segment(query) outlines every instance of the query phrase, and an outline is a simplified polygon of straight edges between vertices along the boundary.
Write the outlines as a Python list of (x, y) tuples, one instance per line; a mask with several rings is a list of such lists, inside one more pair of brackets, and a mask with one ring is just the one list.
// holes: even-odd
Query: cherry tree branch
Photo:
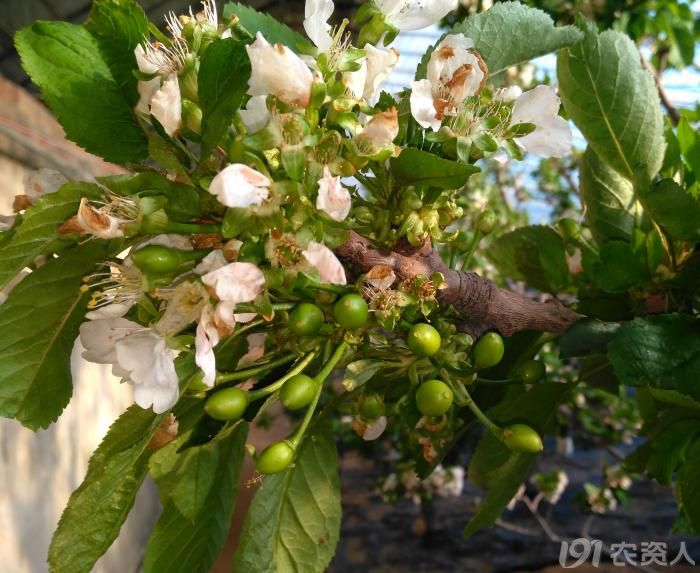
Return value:
[(663, 85), (662, 73), (663, 69), (663, 62), (659, 70), (655, 70), (649, 61), (644, 57), (640, 51), (640, 56), (643, 67), (648, 70), (654, 79), (661, 102), (672, 121), (674, 126), (677, 126), (681, 117), (679, 112), (672, 103)]
[(544, 303), (532, 300), (520, 294), (498, 287), (495, 283), (472, 272), (461, 272), (449, 268), (428, 242), (418, 249), (398, 247), (392, 251), (375, 248), (369, 240), (352, 231), (349, 239), (335, 251), (341, 259), (365, 272), (377, 265), (389, 266), (400, 280), (404, 280), (419, 274), (428, 276), (438, 271), (444, 276), (447, 288), (439, 291), (437, 297), (440, 302), (451, 305), (465, 316), (467, 329), (477, 336), (486, 331), (495, 330), (505, 336), (524, 330), (544, 331), (559, 334), (564, 332), (581, 317), (556, 299), (552, 299)]

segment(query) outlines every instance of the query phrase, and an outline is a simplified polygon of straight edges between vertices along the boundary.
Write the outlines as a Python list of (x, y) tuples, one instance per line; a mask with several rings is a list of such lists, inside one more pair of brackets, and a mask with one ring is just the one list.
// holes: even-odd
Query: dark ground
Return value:
[[(506, 511), (502, 517), (505, 526), (479, 533), (470, 539), (463, 539), (462, 530), (474, 510), (481, 492), (469, 484), (460, 498), (436, 499), (432, 511), (424, 513), (412, 501), (405, 499), (395, 504), (385, 504), (373, 490), (378, 474), (372, 462), (348, 453), (344, 458), (341, 471), (343, 491), (343, 524), (338, 552), (330, 568), (329, 573), (523, 573), (528, 572), (557, 573), (564, 570), (559, 565), (560, 542), (549, 539), (525, 505), (520, 502), (513, 511)], [(681, 541), (685, 541), (690, 555), (698, 564), (664, 568), (659, 566), (640, 568), (616, 566), (604, 558), (598, 569), (586, 564), (576, 568), (577, 573), (679, 571), (700, 571), (700, 538), (673, 535), (669, 532), (676, 518), (676, 505), (670, 489), (649, 481), (636, 481), (631, 490), (629, 504), (607, 514), (590, 517), (576, 506), (574, 498), (584, 481), (595, 481), (606, 455), (597, 450), (577, 453), (572, 459), (555, 454), (543, 455), (539, 467), (542, 472), (557, 468), (566, 469), (570, 483), (561, 501), (552, 507), (545, 503), (540, 511), (553, 531), (563, 538), (575, 539), (581, 537), (583, 528), (587, 526), (590, 537), (603, 540), (605, 544), (626, 542), (640, 545), (642, 541), (668, 542), (669, 561), (675, 559)]]

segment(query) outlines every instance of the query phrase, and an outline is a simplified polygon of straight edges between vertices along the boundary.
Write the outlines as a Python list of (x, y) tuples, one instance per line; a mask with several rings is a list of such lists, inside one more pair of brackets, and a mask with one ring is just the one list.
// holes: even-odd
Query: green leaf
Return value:
[(171, 502), (182, 516), (193, 522), (205, 505), (215, 483), (217, 469), (222, 462), (221, 457), (222, 442), (216, 439), (195, 447), (185, 447), (192, 438), (192, 432), (186, 432), (152, 456), (149, 466), (151, 475), (158, 485), (161, 499), (164, 506)]
[[(227, 538), (235, 503), (239, 488), (240, 472), (245, 452), (245, 443), (248, 427), (244, 421), (222, 430), (208, 445), (188, 449), (177, 455), (189, 457), (180, 470), (188, 468), (193, 472), (180, 472), (177, 477), (186, 482), (192, 480), (196, 482), (205, 477), (210, 484), (198, 510), (189, 518), (178, 510), (189, 502), (181, 497), (189, 495), (187, 486), (194, 494), (199, 484), (183, 484), (183, 488), (166, 505), (149, 541), (144, 561), (144, 572), (193, 573), (208, 573), (219, 554)], [(195, 460), (201, 456), (203, 465)], [(210, 476), (205, 475), (205, 470), (211, 472)]]
[(644, 203), (652, 219), (669, 233), (673, 238), (695, 242), (700, 240), (700, 201), (682, 188), (674, 181), (670, 179), (662, 179), (644, 198)]
[(240, 107), (246, 91), (251, 68), (244, 44), (234, 39), (221, 39), (213, 42), (207, 49), (201, 61), (198, 77), (198, 92), (203, 115), (202, 126), (202, 157), (204, 160), (226, 132), (236, 112)]
[(620, 383), (616, 376), (613, 368), (608, 359), (607, 354), (601, 354), (600, 353), (587, 355), (582, 359), (580, 364), (578, 381), (607, 392), (615, 396), (619, 396), (620, 387)]
[(405, 148), (397, 158), (391, 159), (391, 171), (398, 186), (418, 185), (435, 187), (443, 189), (457, 189), (465, 185), (470, 176), (480, 171), (478, 167), (472, 165), (440, 158), (430, 153), (413, 148)]
[(559, 234), (549, 226), (531, 226), (520, 228), (499, 237), (493, 243), (489, 251), (489, 256), (503, 274), (515, 280), (524, 280), (530, 287), (549, 292), (562, 292), (571, 286), (571, 278), (566, 261), (564, 242)]
[(342, 382), (347, 391), (352, 391), (368, 382), (376, 374), (384, 367), (384, 361), (380, 360), (375, 360), (366, 359), (353, 362), (347, 365), (344, 378)]
[(84, 27), (64, 22), (36, 22), (16, 33), (15, 43), (25, 69), (34, 82), (41, 90), (44, 98), (65, 130), (67, 137), (79, 145), (111, 162), (122, 164), (143, 159), (147, 156), (147, 138), (136, 121), (130, 100), (119, 88), (123, 78), (116, 79), (100, 51), (99, 43)]
[(598, 156), (626, 178), (643, 186), (657, 174), (663, 161), (665, 145), (663, 130), (663, 117), (654, 80), (642, 66), (636, 45), (624, 33), (608, 30), (598, 35), (595, 23), (584, 23), (585, 38), (579, 43), (559, 53), (557, 69), (561, 97), (568, 113)]
[(517, 2), (499, 2), (488, 10), (470, 16), (463, 22), (454, 27), (453, 33), (462, 33), (474, 41), (476, 49), (487, 63), (491, 77), (500, 73), (510, 67), (575, 44), (582, 38), (581, 32), (573, 26), (556, 27), (550, 16), (541, 10), (523, 5)]
[(677, 130), (677, 138), (681, 153), (685, 159), (688, 167), (695, 172), (700, 172), (700, 132), (692, 127), (689, 120), (685, 117), (681, 117)]
[(678, 498), (684, 514), (692, 527), (696, 532), (700, 531), (700, 449), (696, 441), (689, 453), (688, 458), (681, 468), (678, 476), (677, 491)]
[(622, 383), (632, 386), (647, 385), (651, 387), (667, 390), (674, 390), (700, 401), (700, 387), (697, 374), (700, 370), (700, 320), (689, 315), (670, 314), (637, 319), (622, 326), (618, 331), (608, 347), (608, 355), (618, 377)]
[(148, 34), (149, 23), (147, 18), (139, 4), (133, 0), (94, 0), (85, 27), (97, 41), (102, 56), (110, 69), (119, 89), (132, 107), (138, 102), (137, 81), (134, 72), (138, 67), (134, 53), (135, 48)]
[(579, 357), (597, 353), (605, 353), (609, 342), (620, 327), (619, 323), (608, 323), (593, 319), (583, 319), (574, 324), (560, 339), (560, 357), (564, 358)]
[(637, 219), (641, 214), (641, 209), (636, 199), (632, 183), (601, 160), (589, 146), (582, 159), (579, 171), (581, 196), (584, 206), (584, 218), (596, 242), (600, 245), (610, 240), (630, 241), (633, 232), (637, 225)]
[(226, 21), (236, 15), (239, 19), (239, 24), (254, 36), (259, 32), (265, 37), (267, 41), (273, 44), (280, 43), (295, 51), (299, 45), (308, 44), (308, 40), (291, 28), (281, 23), (271, 16), (239, 3), (229, 3), (224, 6), (223, 14)]
[(72, 348), (87, 309), (89, 294), (80, 291), (83, 276), (93, 269), (97, 261), (111, 254), (111, 250), (102, 242), (95, 241), (67, 251), (59, 259), (53, 259), (29, 275), (15, 287), (6, 303), (0, 306), (0, 415), (15, 418), (30, 429), (46, 427), (58, 417), (68, 402), (72, 393), (70, 358)]
[[(477, 513), (467, 525), (464, 531), (466, 537), (493, 525), (525, 479), (531, 465), (537, 456), (512, 452), (495, 437), (488, 432), (480, 441), (470, 462), (468, 473), (469, 480), (479, 486), (487, 488), (487, 495), (479, 507)], [(502, 426), (518, 422), (530, 425), (542, 434), (550, 423), (557, 408), (575, 385), (569, 384), (552, 384), (533, 387), (529, 392), (521, 387), (511, 389), (503, 401), (488, 411), (489, 417)]]
[(487, 431), (479, 441), (469, 462), (468, 471), (467, 475), (470, 482), (478, 487), (486, 489), (500, 478), (500, 472), (513, 453), (506, 447), (491, 433)]
[(234, 557), (233, 571), (244, 571), (248, 573), (269, 573), (301, 571), (305, 573), (323, 573), (334, 554), (339, 535), (341, 512), (337, 454), (330, 429), (325, 427), (307, 437), (301, 447), (294, 465), (282, 473), (266, 477), (254, 498), (245, 521), (239, 542), (239, 548)]
[(609, 241), (602, 246), (599, 254), (600, 260), (593, 265), (593, 275), (596, 285), (604, 291), (613, 293), (618, 292), (624, 292), (649, 278), (649, 273), (647, 265), (647, 253), (645, 244), (634, 245), (623, 241)]
[(464, 536), (468, 537), (481, 530), (491, 527), (500, 516), (504, 508), (512, 499), (527, 476), (530, 468), (537, 455), (512, 452), (494, 438), (489, 445), (495, 448), (508, 452), (507, 458), (491, 476), (493, 481), (487, 492), (476, 513), (464, 528)]
[(670, 484), (677, 469), (683, 462), (687, 448), (692, 444), (700, 429), (700, 419), (686, 417), (679, 409), (674, 409), (665, 412), (648, 436), (648, 440), (625, 459), (625, 465), (630, 471), (639, 472), (645, 472), (651, 477), (663, 484)]
[(49, 551), (49, 566), (51, 573), (87, 573), (92, 570), (95, 563), (117, 537), (120, 528), (133, 505), (136, 494), (147, 473), (148, 459), (151, 454), (146, 447), (164, 416), (157, 416), (150, 410), (144, 410), (134, 405), (127, 410), (111, 427), (103, 441), (90, 459), (86, 476), (82, 484), (71, 496), (53, 537)]
[(77, 213), (81, 197), (96, 198), (102, 194), (98, 185), (77, 182), (64, 184), (58, 191), (41, 197), (37, 203), (25, 211), (21, 224), (17, 227), (11, 240), (0, 245), (0, 288), (4, 287), (25, 268), (31, 266), (38, 255), (53, 253), (66, 244), (59, 241), (58, 229), (66, 220)]

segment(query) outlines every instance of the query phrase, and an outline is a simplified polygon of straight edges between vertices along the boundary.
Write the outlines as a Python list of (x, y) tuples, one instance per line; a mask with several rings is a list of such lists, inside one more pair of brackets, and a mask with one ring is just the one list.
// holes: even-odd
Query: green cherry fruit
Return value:
[(421, 413), (427, 416), (440, 416), (448, 411), (452, 405), (453, 401), (453, 393), (450, 387), (441, 380), (429, 380), (420, 385), (416, 393), (416, 404)]
[(285, 382), (280, 391), (280, 400), (286, 409), (294, 411), (304, 408), (312, 402), (315, 396), (319, 384), (312, 378), (303, 374), (299, 374), (294, 376)]
[(360, 405), (360, 415), (366, 420), (376, 420), (385, 413), (385, 405), (383, 399), (379, 394), (371, 393), (363, 396)]
[(539, 360), (528, 360), (519, 367), (517, 373), (518, 377), (523, 383), (532, 384), (539, 382), (546, 374), (546, 368), (543, 362)]
[(324, 314), (318, 306), (306, 302), (302, 302), (295, 307), (290, 314), (289, 319), (289, 326), (292, 332), (300, 336), (311, 336), (317, 334), (324, 323)]
[(346, 330), (353, 330), (363, 326), (368, 322), (369, 311), (367, 303), (362, 296), (355, 294), (347, 294), (340, 298), (335, 304), (333, 308), (333, 314), (335, 319), (340, 326)]
[(238, 420), (245, 412), (249, 403), (249, 398), (248, 393), (238, 388), (226, 388), (211, 395), (206, 401), (204, 407), (205, 412), (211, 417), (218, 420), (223, 421)]
[(178, 269), (182, 262), (181, 254), (176, 250), (160, 245), (148, 245), (131, 253), (131, 257), (136, 267), (146, 274), (153, 275), (159, 275), (172, 273)]
[(487, 209), (480, 214), (477, 221), (477, 227), (479, 231), (482, 235), (488, 235), (494, 231), (496, 224), (497, 220), (495, 212), (491, 209)]
[(441, 337), (439, 333), (432, 325), (421, 323), (412, 326), (409, 331), (406, 340), (408, 346), (414, 354), (420, 357), (427, 357), (432, 356), (439, 351), (441, 344)]
[(256, 470), (262, 474), (273, 474), (278, 473), (286, 469), (294, 459), (295, 451), (293, 447), (286, 441), (282, 441), (271, 444), (264, 449), (262, 453), (258, 456), (256, 464)]
[(481, 337), (477, 342), (474, 348), (473, 355), (473, 365), (478, 370), (490, 368), (499, 364), (503, 357), (504, 353), (504, 345), (502, 337), (498, 333), (490, 332)]
[(541, 437), (534, 429), (527, 425), (521, 424), (513, 424), (503, 430), (502, 438), (504, 443), (510, 450), (521, 453), (540, 453), (543, 449), (543, 443)]

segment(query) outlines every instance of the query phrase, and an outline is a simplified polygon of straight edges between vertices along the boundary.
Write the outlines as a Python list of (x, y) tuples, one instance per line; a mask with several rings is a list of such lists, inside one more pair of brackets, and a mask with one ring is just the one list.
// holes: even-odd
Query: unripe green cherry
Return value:
[(420, 385), (416, 393), (416, 404), (421, 413), (427, 416), (440, 416), (448, 411), (452, 405), (453, 401), (453, 392), (449, 386), (440, 380), (429, 380)]
[(521, 424), (513, 424), (503, 430), (502, 438), (505, 445), (513, 451), (521, 453), (540, 453), (543, 449), (543, 443), (541, 437), (534, 429), (527, 425)]
[(524, 383), (529, 384), (533, 384), (538, 382), (546, 375), (546, 368), (543, 362), (539, 360), (528, 360), (519, 367), (517, 373), (518, 378)]
[(278, 473), (286, 469), (294, 459), (295, 451), (293, 447), (286, 441), (282, 441), (271, 444), (264, 449), (262, 453), (258, 456), (256, 464), (256, 470), (262, 474), (273, 474)]
[(148, 245), (131, 253), (131, 257), (136, 267), (146, 274), (157, 275), (172, 273), (176, 271), (182, 262), (181, 254), (176, 250), (160, 245)]
[(249, 398), (248, 393), (238, 388), (226, 388), (215, 393), (206, 400), (204, 407), (205, 412), (212, 418), (223, 421), (238, 420), (245, 412), (249, 403)]
[(379, 394), (373, 393), (365, 394), (361, 400), (360, 407), (360, 413), (363, 418), (367, 420), (375, 420), (385, 413), (385, 407), (383, 399)]
[(318, 384), (315, 380), (308, 376), (303, 374), (299, 374), (294, 376), (285, 382), (280, 391), (280, 400), (287, 410), (298, 410), (304, 408), (310, 404), (313, 400), (317, 390)]
[(412, 325), (409, 331), (406, 340), (408, 346), (415, 355), (422, 357), (427, 357), (432, 356), (439, 351), (441, 344), (441, 337), (439, 333), (433, 326), (423, 323)]
[(364, 326), (367, 322), (369, 314), (368, 306), (363, 297), (357, 294), (347, 294), (340, 298), (335, 304), (333, 308), (333, 314), (335, 319), (340, 326), (347, 330), (353, 330)]
[(477, 227), (479, 231), (482, 235), (488, 235), (494, 231), (497, 221), (496, 215), (494, 211), (490, 209), (487, 209), (480, 214), (477, 220)]
[(307, 336), (316, 335), (324, 323), (324, 315), (320, 308), (313, 304), (305, 302), (301, 302), (291, 312), (289, 318), (289, 326), (292, 332), (300, 336)]
[(503, 357), (504, 353), (504, 345), (502, 337), (498, 333), (491, 332), (486, 334), (479, 339), (474, 347), (472, 359), (474, 367), (479, 370), (490, 368), (499, 364)]

